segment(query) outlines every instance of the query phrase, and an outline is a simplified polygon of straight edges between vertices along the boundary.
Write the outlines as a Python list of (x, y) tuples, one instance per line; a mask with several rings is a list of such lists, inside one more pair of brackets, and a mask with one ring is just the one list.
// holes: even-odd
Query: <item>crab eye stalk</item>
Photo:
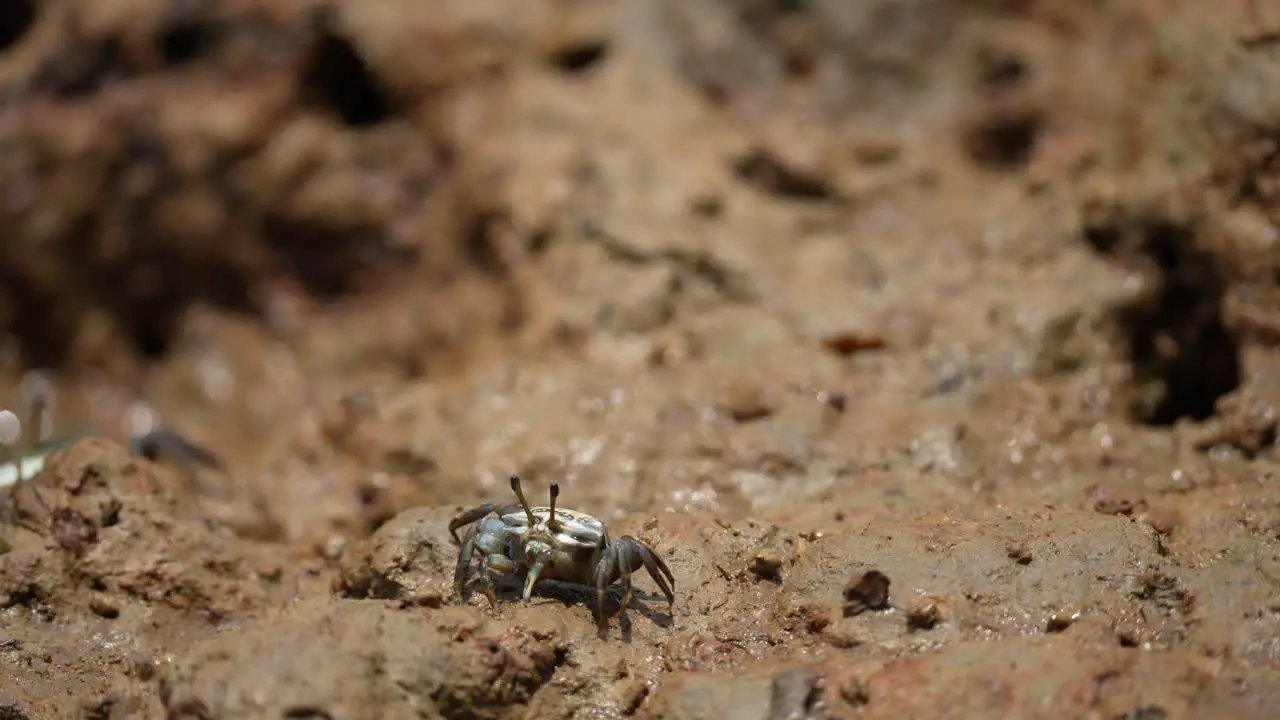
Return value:
[(24, 379), (22, 391), (28, 406), (28, 427), (35, 435), (39, 442), (47, 440), (49, 435), (48, 426), (52, 391), (48, 380), (40, 375), (33, 375)]
[(21, 460), (16, 456), (14, 449), (21, 435), (21, 422), (15, 414), (8, 410), (0, 410), (0, 468), (11, 462), (15, 465), (15, 472), (14, 476), (15, 482), (21, 482)]
[(553, 529), (558, 529), (559, 523), (556, 514), (556, 504), (559, 493), (559, 487), (557, 482), (553, 481), (550, 485), (549, 490), (549, 512), (548, 525)]
[(535, 524), (535, 519), (531, 507), (526, 499), (521, 486), (521, 481), (518, 475), (513, 474), (510, 478), (511, 487), (527, 517), (530, 528)]

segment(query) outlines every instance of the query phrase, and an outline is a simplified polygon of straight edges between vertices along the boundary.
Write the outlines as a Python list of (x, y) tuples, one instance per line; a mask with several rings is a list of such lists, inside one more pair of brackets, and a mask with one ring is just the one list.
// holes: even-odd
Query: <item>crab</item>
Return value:
[[(35, 429), (39, 435), (33, 441), (23, 444), (18, 443), (22, 429), (22, 423), (14, 413), (8, 410), (0, 410), (0, 489), (21, 483), (42, 471), (47, 459), (56, 451), (67, 447), (88, 434), (80, 433), (51, 438), (40, 433), (48, 409), (46, 399), (38, 395), (31, 401), (28, 426)], [(131, 437), (128, 443), (129, 451), (154, 462), (162, 458), (171, 458), (189, 473), (196, 464), (219, 470), (224, 466), (215, 455), (172, 430), (158, 429)]]
[[(556, 507), (559, 491), (558, 483), (552, 482), (549, 489), (549, 507), (531, 507), (523, 493), (519, 476), (513, 474), (509, 481), (518, 503), (488, 503), (462, 513), (449, 522), (449, 530), (459, 548), (454, 583), (461, 602), (466, 602), (472, 580), (472, 558), (478, 554), (483, 558), (481, 566), (484, 592), (493, 603), (494, 597), (488, 572), (503, 577), (523, 577), (523, 600), (529, 600), (536, 584), (541, 580), (555, 580), (596, 589), (597, 619), (602, 627), (626, 609), (632, 597), (631, 574), (644, 567), (663, 593), (670, 608), (674, 602), (674, 577), (662, 559), (647, 545), (634, 537), (626, 536), (611, 540), (602, 520), (582, 512)], [(613, 615), (605, 617), (604, 598), (606, 589), (620, 579), (623, 589), (621, 604)], [(460, 541), (457, 529), (471, 525)]]

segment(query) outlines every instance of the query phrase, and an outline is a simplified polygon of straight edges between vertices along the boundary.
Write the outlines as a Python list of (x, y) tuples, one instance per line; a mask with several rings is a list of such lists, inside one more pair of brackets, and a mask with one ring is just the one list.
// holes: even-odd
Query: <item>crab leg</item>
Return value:
[(508, 575), (516, 572), (517, 566), (511, 559), (504, 555), (500, 554), (491, 554), (486, 556), (485, 561), (486, 570), (501, 575)]
[(625, 535), (622, 540), (630, 540), (632, 544), (626, 549), (637, 554), (647, 572), (663, 592), (670, 607), (674, 602), (674, 594), (673, 589), (675, 581), (673, 574), (662, 559), (637, 540)]
[(537, 581), (539, 575), (552, 555), (551, 550), (544, 550), (539, 552), (535, 560), (526, 577), (523, 593), (523, 600), (529, 600), (534, 586)]
[(623, 594), (616, 611), (608, 617), (616, 618), (622, 615), (630, 604), (633, 594), (631, 575), (640, 565), (639, 559), (634, 556), (631, 549), (626, 544), (620, 544), (611, 549), (602, 562), (597, 575), (597, 599), (600, 616), (604, 619), (604, 597), (607, 586), (615, 578), (623, 586)]
[(607, 548), (600, 560), (596, 569), (597, 609), (598, 617), (601, 625), (605, 625), (605, 610), (604, 601), (606, 588), (613, 579), (618, 576), (618, 564), (617, 551), (613, 548)]
[(631, 602), (632, 596), (632, 584), (630, 575), (622, 575), (621, 582), (624, 588), (622, 597), (617, 610), (611, 617), (616, 618), (622, 615)]
[[(463, 512), (452, 520), (448, 527), (455, 543), (460, 543), (457, 530), (461, 527), (472, 523), (484, 517), (494, 510), (497, 504), (488, 503)], [(472, 533), (468, 532), (467, 537), (471, 537)]]
[[(479, 529), (479, 525), (472, 525), (466, 533), (462, 541), (455, 570), (454, 583), (456, 592), (459, 597), (460, 604), (465, 604), (466, 599), (464, 591), (469, 572), (471, 561), (475, 551), (475, 542)], [(455, 529), (451, 524), (451, 532)]]
[(623, 536), (609, 547), (599, 561), (596, 574), (597, 600), (599, 611), (603, 618), (605, 588), (615, 579), (619, 579), (625, 589), (619, 610), (611, 617), (616, 617), (621, 614), (631, 600), (632, 594), (631, 574), (643, 566), (663, 593), (670, 606), (674, 601), (673, 585), (675, 579), (666, 564), (645, 545), (632, 536)]

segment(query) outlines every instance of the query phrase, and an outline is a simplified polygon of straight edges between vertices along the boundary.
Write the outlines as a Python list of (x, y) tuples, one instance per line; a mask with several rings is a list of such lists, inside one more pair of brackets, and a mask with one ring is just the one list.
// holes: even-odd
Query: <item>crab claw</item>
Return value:
[(130, 442), (130, 449), (136, 454), (153, 461), (165, 457), (173, 459), (185, 467), (189, 468), (196, 464), (219, 470), (223, 469), (223, 464), (212, 452), (192, 442), (176, 432), (161, 429), (133, 438)]

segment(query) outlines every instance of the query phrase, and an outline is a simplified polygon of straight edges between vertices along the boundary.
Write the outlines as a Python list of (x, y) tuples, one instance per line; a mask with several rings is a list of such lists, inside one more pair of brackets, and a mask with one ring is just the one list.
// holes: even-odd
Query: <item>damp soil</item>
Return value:
[[(756, 720), (913, 717), (1266, 718), (1280, 702), (1280, 15), (1266, 3), (1112, 2), (613, 0), (602, 2), (24, 2), (0, 9), (0, 405), (20, 411), (39, 386), (52, 393), (50, 430), (87, 432), (0, 500), (0, 718), (736, 718)], [(548, 581), (527, 601), (508, 591), (458, 597), (450, 519), (483, 503), (510, 503), (513, 473), (538, 505), (557, 481), (561, 506), (593, 514), (662, 557), (675, 578), (673, 604), (640, 568), (633, 603), (599, 628), (594, 590)], [(167, 428), (216, 453), (222, 468), (192, 467), (127, 451), (133, 433)]]

